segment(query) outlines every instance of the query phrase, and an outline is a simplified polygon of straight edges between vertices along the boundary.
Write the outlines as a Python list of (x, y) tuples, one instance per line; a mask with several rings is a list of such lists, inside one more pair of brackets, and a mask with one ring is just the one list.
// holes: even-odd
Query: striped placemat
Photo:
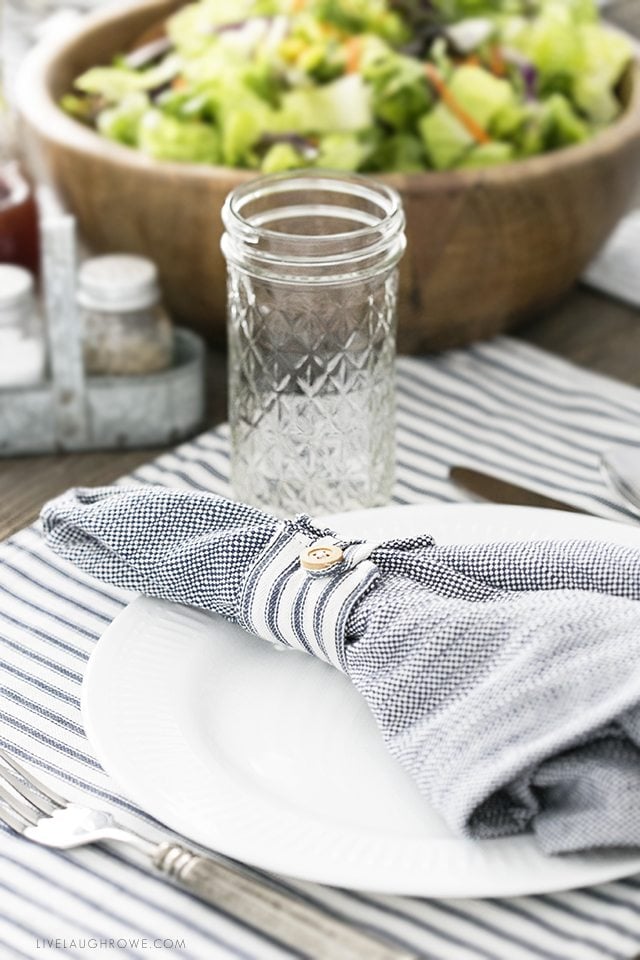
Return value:
[[(612, 518), (631, 519), (606, 489), (597, 467), (598, 454), (612, 442), (640, 445), (640, 391), (586, 372), (510, 338), (499, 339), (428, 359), (400, 359), (398, 375), (398, 459), (395, 501), (401, 503), (457, 501), (464, 498), (446, 480), (450, 464), (465, 464), (485, 469)], [(123, 822), (155, 838), (172, 835), (131, 804), (101, 769), (84, 734), (78, 705), (83, 672), (97, 639), (130, 596), (89, 579), (45, 550), (36, 524), (0, 546), (0, 745), (33, 765), (64, 792), (112, 808)], [(180, 958), (265, 960), (298, 956), (158, 878), (138, 858), (123, 851), (92, 848), (62, 853), (45, 849), (0, 830), (0, 958), (58, 956), (85, 957), (106, 953), (139, 958), (163, 949)], [(582, 891), (512, 899), (432, 901), (364, 894), (272, 878), (276, 882), (338, 914), (385, 932), (431, 960), (602, 960), (629, 960), (640, 951), (640, 876)], [(228, 429), (221, 426), (141, 467), (127, 482), (188, 486), (228, 495)]]

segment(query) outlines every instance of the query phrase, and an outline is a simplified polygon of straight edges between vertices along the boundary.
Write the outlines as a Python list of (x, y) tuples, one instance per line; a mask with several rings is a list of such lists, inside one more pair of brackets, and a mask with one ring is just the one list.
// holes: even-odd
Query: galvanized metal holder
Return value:
[(105, 376), (87, 377), (84, 370), (80, 321), (75, 298), (76, 268), (76, 233), (74, 217), (65, 212), (51, 188), (41, 187), (38, 193), (41, 222), (42, 257), (50, 372), (48, 381), (33, 387), (0, 389), (0, 456), (114, 448), (131, 448), (172, 443), (192, 434), (202, 422), (204, 411), (205, 345), (200, 337), (184, 329), (176, 328), (173, 366), (164, 372), (132, 376)]

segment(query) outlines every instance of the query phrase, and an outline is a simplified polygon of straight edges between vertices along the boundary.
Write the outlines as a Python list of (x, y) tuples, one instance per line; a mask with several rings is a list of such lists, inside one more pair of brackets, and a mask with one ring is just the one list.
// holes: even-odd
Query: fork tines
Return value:
[(0, 820), (21, 834), (28, 826), (36, 824), (42, 815), (49, 815), (67, 805), (67, 801), (29, 772), (8, 753), (0, 748)]

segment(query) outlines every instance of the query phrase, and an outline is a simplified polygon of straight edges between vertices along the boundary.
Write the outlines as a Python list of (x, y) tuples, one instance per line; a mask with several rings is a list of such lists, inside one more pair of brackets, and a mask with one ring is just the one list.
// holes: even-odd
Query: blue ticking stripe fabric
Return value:
[[(425, 360), (401, 359), (398, 374), (398, 457), (396, 503), (463, 501), (464, 497), (446, 478), (452, 463), (479, 467), (615, 519), (635, 519), (608, 491), (597, 469), (598, 452), (613, 442), (637, 446), (640, 440), (640, 392), (585, 372), (506, 337)], [(94, 643), (133, 594), (91, 578), (46, 549), (38, 525), (20, 532), (0, 547), (0, 745), (39, 770), (58, 789), (77, 799), (89, 798), (113, 811), (122, 822), (155, 839), (173, 836), (123, 795), (98, 764), (83, 730), (79, 709), (80, 685)], [(173, 940), (177, 956), (210, 960), (236, 958), (275, 960), (299, 956), (156, 877), (139, 858), (123, 850), (85, 849), (62, 853), (41, 848), (0, 829), (0, 958), (42, 957), (47, 940), (67, 939), (57, 955), (84, 957), (100, 953), (85, 944), (120, 940), (118, 956), (148, 957), (141, 940)], [(428, 960), (630, 960), (640, 952), (640, 876), (584, 890), (536, 897), (435, 901), (363, 894), (271, 877), (271, 881), (334, 913), (387, 933)], [(125, 485), (151, 484), (228, 495), (228, 432), (224, 426), (183, 445), (125, 478)], [(263, 550), (276, 533), (275, 527), (259, 529), (254, 546)], [(238, 584), (230, 583), (229, 596), (237, 596)]]
[[(374, 546), (361, 543), (342, 543), (326, 532), (313, 527), (308, 518), (302, 517), (296, 521), (282, 523), (269, 543), (248, 571), (240, 599), (240, 622), (250, 631), (263, 638), (308, 652), (344, 671), (346, 667), (344, 643), (347, 620), (354, 605), (379, 577), (377, 567), (368, 558)], [(340, 545), (344, 557), (339, 565), (315, 571), (303, 569), (299, 556), (312, 545), (326, 545)]]

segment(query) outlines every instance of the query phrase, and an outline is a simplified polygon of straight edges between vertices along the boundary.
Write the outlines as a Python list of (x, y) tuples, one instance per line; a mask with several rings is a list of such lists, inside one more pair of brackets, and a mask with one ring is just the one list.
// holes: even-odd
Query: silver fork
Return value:
[(28, 771), (7, 752), (0, 750), (0, 820), (24, 837), (49, 847), (68, 849), (88, 844), (113, 841), (128, 844), (147, 856), (160, 872), (177, 881), (201, 899), (222, 909), (258, 930), (317, 960), (417, 960), (417, 954), (391, 943), (374, 933), (357, 928), (346, 921), (330, 916), (319, 908), (254, 877), (238, 868), (166, 841), (157, 844), (121, 827), (110, 813), (68, 801)]

